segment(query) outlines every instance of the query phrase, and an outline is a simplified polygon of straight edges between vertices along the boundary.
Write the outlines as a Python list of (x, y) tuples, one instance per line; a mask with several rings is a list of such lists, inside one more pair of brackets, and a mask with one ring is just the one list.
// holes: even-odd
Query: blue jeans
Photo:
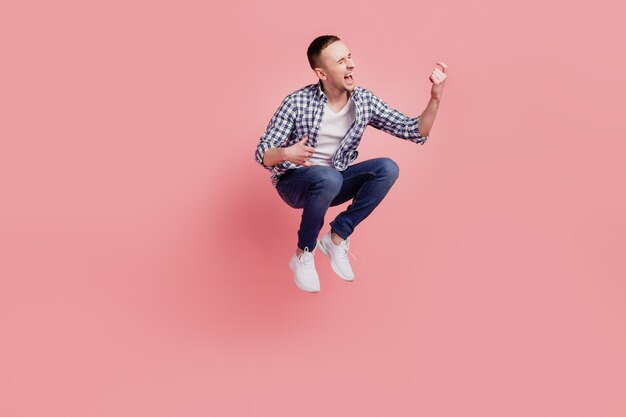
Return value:
[(339, 205), (353, 198), (353, 202), (330, 223), (332, 230), (343, 239), (347, 239), (353, 232), (356, 226), (368, 216), (381, 202), (397, 179), (399, 174), (399, 167), (391, 158), (379, 157), (353, 164), (342, 172), (333, 167), (317, 165), (288, 170), (280, 178), (276, 188), (279, 195), (290, 207), (303, 209), (298, 238), (298, 247), (303, 250), (307, 247), (311, 251), (316, 247), (318, 235), (323, 225), (325, 215), (329, 207)]

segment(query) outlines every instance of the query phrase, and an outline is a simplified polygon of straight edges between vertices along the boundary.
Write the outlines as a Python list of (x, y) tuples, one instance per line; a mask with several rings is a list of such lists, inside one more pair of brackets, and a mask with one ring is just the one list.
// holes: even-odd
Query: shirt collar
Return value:
[[(325, 94), (322, 89), (322, 84), (321, 80), (319, 80), (316, 86), (315, 91), (315, 95), (317, 99), (321, 101), (325, 95)], [(351, 93), (350, 98), (354, 99), (357, 98), (361, 90), (361, 87), (357, 85), (353, 90)]]

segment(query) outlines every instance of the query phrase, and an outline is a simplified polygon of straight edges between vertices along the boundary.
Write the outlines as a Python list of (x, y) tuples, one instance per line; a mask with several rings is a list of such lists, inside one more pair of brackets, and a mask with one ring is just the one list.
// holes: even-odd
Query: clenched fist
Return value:
[(431, 96), (433, 99), (440, 100), (442, 95), (443, 90), (447, 77), (447, 66), (444, 62), (440, 62), (435, 65), (440, 65), (441, 69), (437, 67), (433, 70), (431, 75), (429, 79), (433, 84), (431, 91)]

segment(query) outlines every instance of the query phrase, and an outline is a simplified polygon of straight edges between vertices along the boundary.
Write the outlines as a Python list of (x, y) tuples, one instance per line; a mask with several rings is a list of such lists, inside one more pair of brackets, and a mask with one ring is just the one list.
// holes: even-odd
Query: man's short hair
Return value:
[(340, 38), (334, 35), (322, 35), (314, 39), (309, 46), (307, 51), (307, 55), (309, 63), (312, 69), (314, 69), (319, 66), (319, 57), (323, 49), (334, 42), (340, 40)]

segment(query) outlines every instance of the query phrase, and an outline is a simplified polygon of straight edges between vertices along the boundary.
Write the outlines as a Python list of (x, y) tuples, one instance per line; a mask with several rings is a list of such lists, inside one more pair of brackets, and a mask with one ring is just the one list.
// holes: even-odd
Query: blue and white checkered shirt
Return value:
[[(281, 175), (288, 169), (297, 169), (306, 167), (287, 161), (270, 167), (263, 164), (263, 156), (268, 149), (275, 147), (288, 147), (300, 141), (304, 135), (308, 135), (307, 145), (315, 148), (324, 110), (324, 105), (328, 100), (321, 87), (321, 80), (317, 83), (308, 85), (286, 96), (270, 121), (260, 140), (255, 152), (255, 159), (262, 167), (271, 171), (271, 183), (276, 188)], [(358, 156), (357, 148), (365, 129), (369, 125), (399, 138), (423, 145), (429, 136), (421, 136), (418, 131), (419, 116), (412, 118), (388, 106), (386, 102), (377, 97), (369, 90), (357, 85), (350, 94), (356, 106), (356, 119), (342, 140), (338, 149), (332, 157), (332, 164), (339, 171), (345, 170)]]

